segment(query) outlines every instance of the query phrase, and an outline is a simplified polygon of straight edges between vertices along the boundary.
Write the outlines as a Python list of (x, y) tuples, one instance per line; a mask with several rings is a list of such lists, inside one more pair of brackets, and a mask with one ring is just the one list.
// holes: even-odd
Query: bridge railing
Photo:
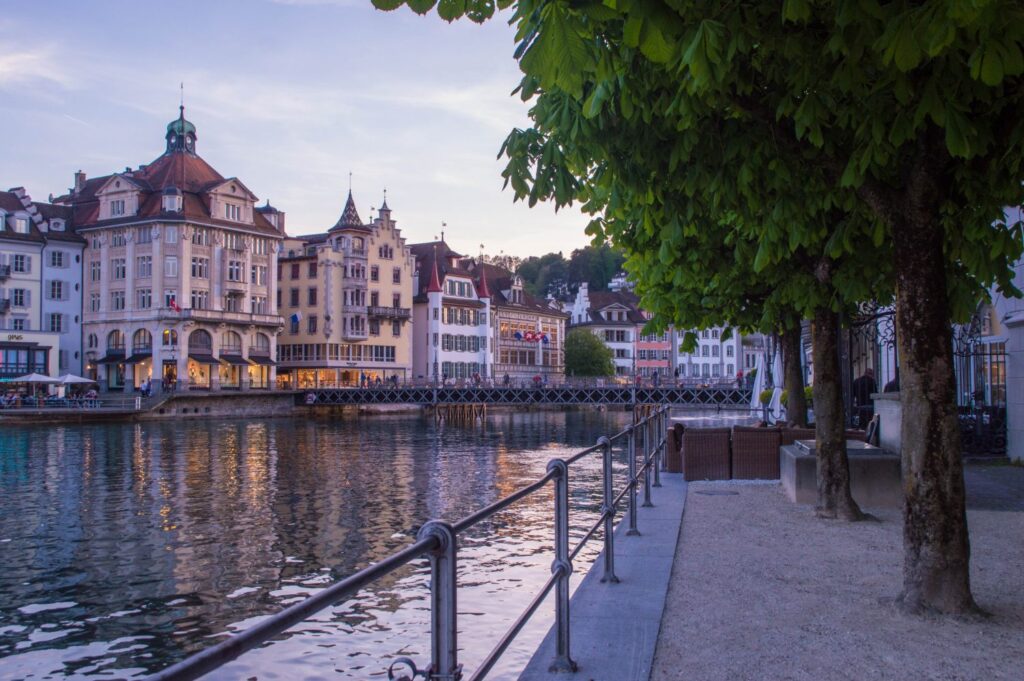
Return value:
[[(551, 592), (555, 592), (554, 623), (556, 634), (556, 653), (551, 670), (575, 672), (576, 664), (571, 655), (570, 628), (570, 580), (574, 559), (591, 539), (603, 530), (603, 582), (618, 582), (614, 562), (614, 520), (624, 499), (627, 505), (628, 535), (638, 535), (637, 518), (638, 486), (643, 485), (643, 506), (652, 506), (652, 487), (660, 486), (660, 473), (664, 466), (668, 407), (660, 406), (644, 419), (613, 435), (600, 437), (594, 445), (565, 458), (551, 459), (544, 476), (455, 523), (435, 519), (422, 526), (414, 543), (382, 560), (265, 619), (246, 630), (148, 677), (148, 681), (184, 681), (198, 678), (217, 669), (322, 610), (353, 595), (367, 585), (426, 555), (430, 561), (431, 663), (421, 670), (411, 658), (397, 658), (388, 669), (389, 680), (424, 678), (430, 681), (462, 681), (463, 665), (459, 662), (457, 593), (458, 536), (551, 483), (554, 489), (554, 558), (550, 576), (517, 619), (468, 678), (472, 681), (483, 680)], [(602, 463), (602, 513), (574, 547), (570, 547), (569, 468), (587, 457), (600, 455)], [(623, 488), (614, 494), (612, 459), (612, 444), (625, 441), (627, 450), (628, 478)]]

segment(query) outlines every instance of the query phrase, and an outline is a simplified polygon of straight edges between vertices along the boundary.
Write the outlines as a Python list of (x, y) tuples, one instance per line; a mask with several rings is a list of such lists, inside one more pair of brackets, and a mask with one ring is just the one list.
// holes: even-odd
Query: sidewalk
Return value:
[(816, 520), (809, 507), (790, 504), (778, 486), (690, 482), (685, 513), (650, 680), (700, 679), (704, 681), (787, 679), (798, 681), (848, 680), (1019, 680), (1024, 651), (1024, 505), (1024, 468), (969, 466), (967, 472), (972, 559), (972, 588), (977, 602), (993, 616), (981, 621), (905, 616), (891, 605), (901, 586), (902, 554), (901, 516), (898, 509), (869, 509), (882, 521), (850, 524)]

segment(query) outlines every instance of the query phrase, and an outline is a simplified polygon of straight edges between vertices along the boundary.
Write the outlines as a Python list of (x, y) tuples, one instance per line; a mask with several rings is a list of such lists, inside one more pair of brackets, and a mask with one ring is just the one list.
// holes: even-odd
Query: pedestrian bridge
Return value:
[(296, 404), (309, 406), (328, 405), (412, 404), (433, 405), (439, 404), (562, 405), (594, 404), (599, 405), (665, 404), (680, 406), (727, 409), (750, 409), (752, 390), (727, 387), (633, 387), (623, 386), (601, 387), (551, 386), (545, 387), (404, 387), (339, 388), (310, 389), (296, 393)]

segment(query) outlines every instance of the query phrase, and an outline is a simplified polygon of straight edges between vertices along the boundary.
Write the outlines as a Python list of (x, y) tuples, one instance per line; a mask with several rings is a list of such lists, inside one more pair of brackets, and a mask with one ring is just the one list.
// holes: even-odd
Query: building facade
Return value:
[(411, 377), (413, 358), (412, 339), (413, 258), (385, 200), (376, 219), (365, 225), (360, 218), (350, 191), (340, 219), (326, 233), (288, 239), (279, 264), (278, 304), (287, 324), (278, 346), (278, 387), (306, 388), (352, 386), (397, 380), (405, 383)]
[(743, 336), (734, 327), (731, 334), (726, 334), (724, 327), (713, 327), (706, 329), (692, 331), (697, 335), (698, 343), (693, 352), (684, 352), (681, 347), (684, 335), (681, 331), (678, 335), (680, 341), (677, 345), (676, 363), (679, 381), (685, 383), (709, 384), (718, 383), (735, 383), (739, 372), (743, 371), (744, 353)]
[(283, 213), (272, 216), (280, 226), (256, 208), (257, 197), (237, 178), (224, 178), (196, 153), (196, 127), (185, 119), (183, 106), (178, 117), (167, 126), (164, 153), (150, 164), (91, 179), (76, 172), (74, 186), (55, 202), (70, 208), (75, 231), (87, 241), (83, 261), (83, 324), (85, 372), (108, 391), (134, 390), (148, 382), (152, 389), (246, 390), (271, 388), (275, 377), (274, 355), (283, 320), (277, 315), (275, 295), (278, 251), (283, 238)]
[(494, 356), (491, 341), (491, 295), (486, 281), (465, 268), (462, 256), (450, 249), (445, 240), (411, 245), (415, 260), (413, 320), (413, 372), (415, 379), (435, 383), (466, 383), (493, 377)]
[[(667, 383), (678, 376), (675, 371), (675, 356), (676, 337), (674, 329), (670, 328), (661, 334), (644, 334), (644, 324), (638, 324), (635, 329), (637, 341), (636, 346), (636, 373), (645, 379), (649, 379), (653, 382)], [(641, 311), (642, 316), (649, 319), (649, 313)]]
[(0, 332), (7, 331), (0, 336), (0, 377), (8, 378), (33, 372), (55, 376), (64, 373), (81, 374), (82, 368), (81, 303), (82, 255), (85, 241), (71, 230), (71, 211), (63, 206), (34, 202), (21, 187), (0, 193)]
[(478, 278), (482, 294), (491, 299), (491, 344), (494, 361), (492, 375), (496, 382), (504, 382), (507, 375), (509, 382), (521, 383), (538, 380), (546, 384), (558, 384), (564, 379), (564, 344), (566, 325), (570, 316), (547, 302), (524, 292), (522, 278), (498, 266), (469, 259), (463, 261), (463, 267)]
[(642, 327), (647, 321), (640, 309), (638, 296), (629, 291), (589, 292), (587, 283), (583, 282), (580, 286), (572, 306), (570, 327), (586, 328), (596, 335), (612, 352), (616, 376), (632, 377), (637, 374), (636, 354), (637, 329)]

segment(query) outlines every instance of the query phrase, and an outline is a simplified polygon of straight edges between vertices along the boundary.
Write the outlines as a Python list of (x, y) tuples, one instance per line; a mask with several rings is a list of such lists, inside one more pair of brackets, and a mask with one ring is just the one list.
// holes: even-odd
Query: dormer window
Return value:
[(125, 215), (125, 200), (121, 199), (115, 200), (110, 200), (110, 213), (111, 217), (116, 217)]
[(16, 217), (14, 220), (14, 232), (21, 234), (29, 234), (29, 218), (25, 217)]
[(241, 213), (242, 215), (241, 207), (237, 205), (229, 203), (225, 203), (225, 215), (226, 219), (234, 221), (242, 221)]
[(50, 220), (49, 225), (50, 231), (58, 231), (62, 232), (65, 231), (65, 224), (63, 220), (54, 218)]

